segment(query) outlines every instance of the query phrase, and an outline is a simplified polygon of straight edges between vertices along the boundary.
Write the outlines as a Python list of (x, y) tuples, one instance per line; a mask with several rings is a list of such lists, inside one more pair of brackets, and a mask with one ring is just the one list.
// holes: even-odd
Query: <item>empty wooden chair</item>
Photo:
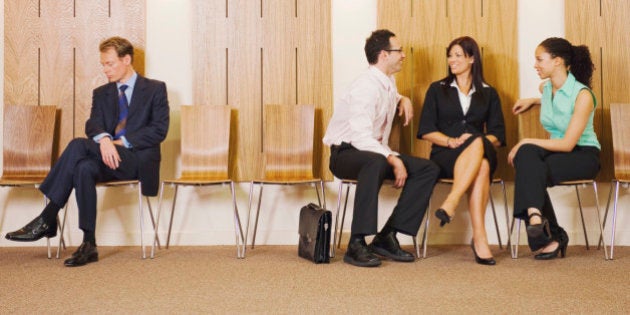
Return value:
[[(5, 105), (4, 110), (3, 160), (2, 175), (0, 179), (0, 187), (31, 187), (37, 189), (47, 175), (52, 165), (54, 140), (56, 121), (56, 106), (48, 105), (33, 106), (27, 105)], [(51, 258), (50, 241), (47, 237), (48, 258)], [(60, 237), (60, 247), (65, 245), (61, 232)], [(48, 201), (44, 195), (44, 205)]]
[(249, 229), (250, 216), (255, 184), (260, 186), (252, 244), (252, 248), (254, 248), (264, 184), (283, 185), (311, 184), (315, 187), (320, 207), (322, 204), (317, 186), (319, 183), (324, 201), (323, 207), (325, 208), (325, 196), (322, 179), (313, 176), (313, 157), (315, 110), (313, 105), (265, 105), (263, 123), (264, 128), (263, 141), (263, 177), (252, 180), (250, 185), (248, 219), (246, 230), (246, 240)]
[[(235, 193), (234, 182), (230, 179), (228, 171), (229, 167), (229, 157), (231, 118), (231, 108), (227, 106), (181, 106), (181, 174), (179, 178), (162, 181), (159, 197), (158, 220), (161, 212), (164, 188), (166, 184), (174, 186), (175, 192), (172, 205), (166, 244), (167, 250), (169, 246), (177, 194), (179, 186), (198, 186), (229, 185), (231, 191), (234, 216), (234, 227), (236, 239), (237, 258), (244, 258), (245, 244)], [(157, 242), (157, 230), (156, 239), (153, 244), (151, 255), (153, 259), (155, 246)]]

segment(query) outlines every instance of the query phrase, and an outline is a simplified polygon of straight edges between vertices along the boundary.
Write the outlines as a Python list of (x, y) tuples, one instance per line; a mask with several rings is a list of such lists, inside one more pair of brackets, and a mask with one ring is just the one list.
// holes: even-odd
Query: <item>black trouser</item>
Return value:
[[(353, 179), (358, 181), (356, 189), (351, 234), (356, 235), (371, 235), (377, 233), (378, 195), (384, 179), (395, 179), (393, 169), (382, 154), (366, 151), (361, 151), (346, 143), (340, 145), (331, 147), (330, 169), (335, 176), (342, 179)], [(397, 203), (387, 223), (391, 227), (405, 234), (415, 236), (418, 231), (439, 173), (439, 167), (429, 160), (403, 155), (399, 155), (407, 170), (408, 176)]]
[(96, 183), (112, 180), (124, 180), (137, 179), (138, 173), (138, 163), (136, 155), (132, 151), (120, 146), (116, 146), (119, 155), (122, 160), (116, 170), (112, 170), (103, 163), (100, 151), (100, 146), (91, 139), (77, 138), (70, 142), (39, 188), (52, 202), (61, 207), (65, 205), (73, 188), (74, 188), (79, 212), (79, 227), (84, 231), (95, 232), (96, 218)]
[(514, 207), (514, 217), (528, 221), (527, 208), (534, 208), (539, 209), (544, 217), (549, 221), (552, 236), (556, 241), (563, 230), (558, 223), (547, 189), (563, 181), (583, 179), (594, 179), (600, 170), (599, 151), (596, 147), (584, 146), (576, 146), (572, 152), (552, 152), (531, 144), (525, 144), (520, 147), (514, 159), (514, 165), (516, 173), (515, 178)]

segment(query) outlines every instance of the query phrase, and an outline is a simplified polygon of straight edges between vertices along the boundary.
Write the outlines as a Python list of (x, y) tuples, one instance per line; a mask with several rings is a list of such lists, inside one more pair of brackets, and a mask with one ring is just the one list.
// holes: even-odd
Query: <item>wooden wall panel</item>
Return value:
[(193, 13), (194, 101), (198, 105), (219, 105), (227, 103), (236, 109), (236, 117), (232, 129), (235, 148), (232, 164), (232, 178), (239, 180), (248, 180), (261, 175), (262, 159), (263, 105), (268, 104), (313, 104), (319, 109), (323, 109), (316, 120), (314, 172), (318, 177), (322, 172), (330, 178), (326, 162), (324, 167), (318, 163), (329, 156), (321, 146), (323, 131), (330, 116), (332, 104), (332, 70), (330, 38), (330, 1), (284, 0), (218, 0), (206, 1), (198, 0), (193, 2)]
[(139, 74), (144, 74), (144, 58), (146, 9), (144, 0), (114, 0), (92, 1), (57, 0), (5, 0), (5, 103), (20, 105), (55, 105), (61, 112), (60, 122), (59, 147), (61, 152), (73, 137), (84, 137), (84, 125), (91, 109), (92, 89), (107, 82), (101, 71), (98, 43), (109, 36), (121, 36), (130, 40), (135, 48), (134, 67)]
[(297, 104), (315, 104), (314, 150), (315, 154), (314, 163), (314, 176), (321, 176), (326, 179), (332, 179), (332, 175), (329, 170), (329, 148), (323, 145), (322, 140), (332, 113), (333, 96), (332, 67), (331, 8), (331, 1), (311, 1), (299, 0), (297, 4), (297, 30), (295, 38), (296, 42), (297, 66)]
[(59, 119), (59, 135), (62, 138), (58, 139), (62, 149), (74, 136), (73, 110), (74, 106), (73, 102), (74, 98), (73, 87), (75, 83), (74, 72), (74, 56), (72, 35), (73, 31), (73, 0), (60, 0), (58, 1), (41, 1), (40, 6), (40, 33), (42, 39), (39, 43), (40, 53), (40, 68), (39, 79), (41, 83), (39, 104), (46, 105), (55, 105), (61, 112)]
[(41, 36), (40, 31), (40, 20), (38, 16), (38, 0), (20, 1), (4, 1), (5, 11), (4, 57), (5, 61), (4, 100), (5, 104), (18, 105), (32, 105), (39, 104), (39, 44)]
[(630, 103), (630, 95), (627, 91), (627, 83), (630, 79), (630, 38), (627, 34), (630, 30), (630, 26), (627, 22), (630, 17), (630, 2), (614, 0), (578, 0), (565, 3), (565, 16), (566, 38), (575, 45), (583, 44), (588, 46), (596, 68), (593, 77), (593, 90), (597, 96), (598, 105), (594, 120), (595, 130), (602, 145), (601, 160), (602, 167), (598, 179), (604, 181), (610, 180), (614, 175), (612, 143), (612, 133), (610, 123), (610, 103)]
[[(518, 96), (518, 76), (516, 27), (516, 0), (379, 0), (378, 5), (378, 28), (387, 28), (395, 32), (405, 48), (407, 58), (403, 69), (397, 76), (397, 82), (400, 93), (411, 97), (414, 104), (415, 116), (413, 125), (403, 129), (399, 138), (393, 138), (389, 141), (400, 141), (400, 151), (427, 158), (430, 152), (430, 145), (426, 141), (416, 140), (417, 125), (426, 91), (431, 83), (447, 75), (446, 49), (451, 40), (457, 37), (468, 35), (474, 38), (482, 49), (485, 79), (491, 85), (496, 88), (500, 96), (506, 122), (508, 149), (517, 142), (516, 120), (511, 114), (511, 108)], [(513, 171), (504, 163), (500, 163), (496, 175), (506, 179), (513, 179)], [(499, 161), (505, 161), (508, 150), (503, 148), (499, 152)]]

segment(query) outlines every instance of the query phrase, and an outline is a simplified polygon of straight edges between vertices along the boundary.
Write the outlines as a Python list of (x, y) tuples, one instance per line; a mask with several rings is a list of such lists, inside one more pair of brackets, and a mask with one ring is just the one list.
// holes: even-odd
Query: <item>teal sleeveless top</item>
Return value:
[[(569, 72), (566, 80), (563, 86), (556, 92), (554, 97), (552, 93), (552, 86), (550, 81), (546, 82), (543, 87), (543, 91), (541, 99), (541, 106), (540, 121), (542, 125), (550, 134), (550, 139), (558, 139), (563, 138), (574, 111), (575, 102), (580, 91), (587, 88), (593, 98), (594, 107), (596, 107), (596, 99), (593, 93), (588, 87), (576, 80), (574, 76)], [(593, 126), (594, 109), (590, 114), (587, 124), (583, 133), (576, 144), (582, 146), (592, 146), (602, 150)]]

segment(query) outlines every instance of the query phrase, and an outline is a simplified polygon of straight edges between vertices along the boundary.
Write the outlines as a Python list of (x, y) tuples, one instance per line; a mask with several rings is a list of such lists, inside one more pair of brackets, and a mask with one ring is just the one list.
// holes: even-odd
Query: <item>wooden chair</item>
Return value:
[[(549, 134), (544, 129), (540, 123), (540, 106), (534, 105), (529, 110), (518, 115), (518, 133), (519, 139), (528, 138), (549, 138)], [(599, 224), (600, 231), (600, 235), (604, 232), (600, 215), (598, 194), (596, 181), (592, 179), (579, 179), (581, 180), (566, 181), (558, 183), (557, 186), (573, 186), (576, 193), (587, 250), (590, 249), (588, 239), (584, 218), (581, 199), (579, 191), (579, 187), (585, 187), (589, 185), (593, 188), (596, 210), (597, 219)], [(513, 218), (510, 233), (514, 232), (513, 231), (515, 221), (517, 225), (516, 243), (512, 245), (511, 255), (513, 259), (518, 258), (518, 249), (520, 238), (520, 234), (521, 220)], [(608, 252), (604, 243), (604, 249), (605, 259), (608, 260)]]
[[(249, 198), (249, 207), (245, 241), (249, 230), (254, 185), (260, 186), (252, 244), (252, 249), (254, 248), (264, 184), (284, 185), (313, 184), (321, 207), (323, 198), (323, 207), (326, 208), (324, 187), (322, 179), (313, 177), (313, 153), (315, 114), (314, 105), (265, 105), (263, 121), (264, 130), (263, 139), (263, 178), (251, 180)], [(322, 200), (316, 185), (319, 184), (322, 192)]]
[[(3, 162), (3, 171), (0, 180), (0, 187), (31, 187), (37, 189), (48, 173), (51, 167), (53, 156), (53, 149), (56, 121), (56, 106), (48, 105), (33, 106), (23, 105), (6, 105), (4, 109)], [(47, 237), (48, 258), (51, 258), (50, 241)], [(60, 246), (65, 244), (63, 237), (61, 232), (60, 237)], [(48, 200), (44, 195), (44, 205)]]
[[(603, 226), (604, 228), (607, 217), (614, 184), (614, 197), (612, 219), (612, 224), (610, 244), (610, 259), (613, 260), (617, 209), (620, 183), (626, 187), (630, 181), (630, 127), (627, 123), (630, 119), (630, 104), (612, 103), (610, 106), (610, 110), (613, 150), (614, 172), (615, 176), (612, 181), (605, 212)], [(603, 234), (600, 237), (600, 245), (603, 241)]]
[[(175, 187), (166, 245), (167, 250), (169, 248), (172, 226), (177, 194), (179, 186), (208, 186), (229, 184), (232, 196), (237, 253), (237, 258), (244, 258), (245, 243), (235, 195), (234, 183), (229, 177), (228, 169), (231, 120), (231, 108), (227, 106), (181, 106), (181, 174), (179, 178), (162, 181), (159, 198), (158, 215), (158, 225), (162, 206), (163, 194), (165, 185), (171, 185)], [(154, 257), (155, 244), (157, 243), (157, 228), (156, 230), (156, 239), (153, 244), (150, 258)]]

